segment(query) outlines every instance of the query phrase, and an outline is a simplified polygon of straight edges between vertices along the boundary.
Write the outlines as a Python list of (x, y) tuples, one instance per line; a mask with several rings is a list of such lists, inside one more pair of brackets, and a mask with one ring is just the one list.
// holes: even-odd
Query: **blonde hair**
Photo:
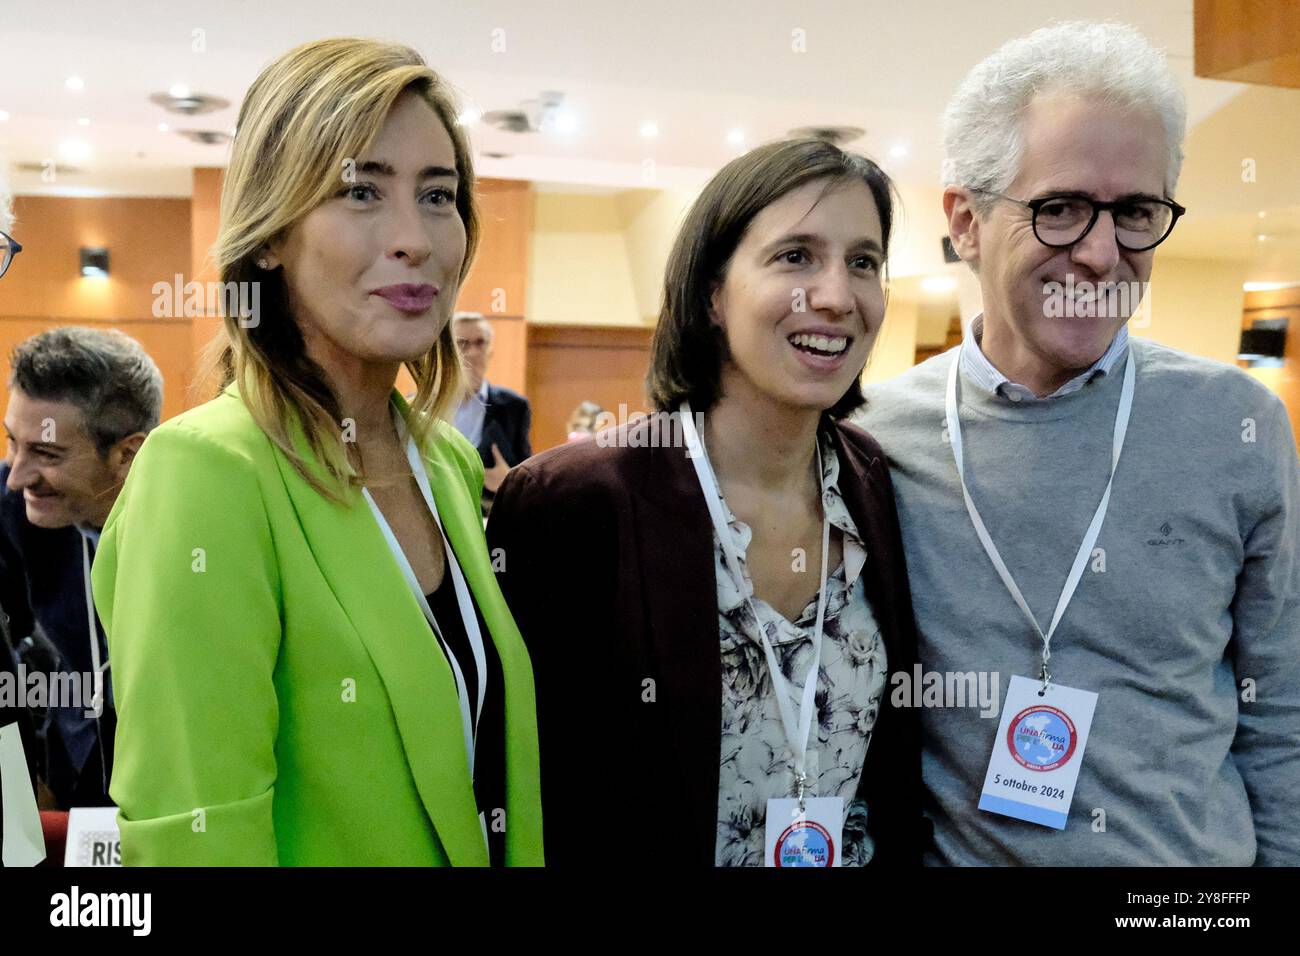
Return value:
[[(226, 288), (247, 288), (229, 283), (261, 282), (259, 315), (251, 323), (228, 307), (223, 309), (224, 340), (216, 341), (223, 385), (234, 381), (254, 420), (308, 482), (330, 500), (343, 501), (351, 487), (364, 483), (364, 471), (353, 463), (354, 448), (342, 440), (341, 408), (323, 370), (306, 354), (303, 337), (290, 312), (283, 270), (265, 271), (255, 266), (259, 253), (337, 191), (347, 163), (356, 163), (376, 137), (398, 97), (408, 90), (419, 94), (440, 117), (453, 143), (459, 177), (456, 206), (465, 228), (466, 248), (458, 282), (467, 276), (479, 237), (472, 156), (451, 91), (415, 50), (400, 44), (360, 38), (334, 38), (306, 43), (281, 56), (263, 71), (249, 89), (243, 102), (222, 194), (220, 233), (212, 253)], [(407, 425), (420, 448), (429, 446), (438, 424), (460, 398), (463, 376), (449, 320), (431, 351), (405, 364), (417, 386)], [(294, 419), (302, 426), (309, 454), (293, 444), (291, 428)], [(313, 474), (309, 456), (321, 464), (324, 475)]]

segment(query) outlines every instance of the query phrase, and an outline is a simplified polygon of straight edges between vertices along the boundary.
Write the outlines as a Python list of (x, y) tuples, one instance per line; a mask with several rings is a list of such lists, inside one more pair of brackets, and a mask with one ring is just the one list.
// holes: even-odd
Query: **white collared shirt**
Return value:
[(982, 313), (972, 321), (970, 336), (961, 352), (962, 372), (977, 386), (1014, 402), (1026, 402), (1045, 401), (1077, 392), (1096, 378), (1108, 374), (1127, 348), (1129, 335), (1126, 326), (1122, 326), (1105, 353), (1089, 368), (1063, 385), (1050, 395), (1039, 398), (1032, 390), (1009, 379), (990, 363), (981, 348), (983, 317)]
[(482, 434), (485, 421), (486, 406), (488, 395), (488, 381), (484, 379), (478, 391), (464, 400), (454, 415), (453, 424), (476, 448), (481, 442)]

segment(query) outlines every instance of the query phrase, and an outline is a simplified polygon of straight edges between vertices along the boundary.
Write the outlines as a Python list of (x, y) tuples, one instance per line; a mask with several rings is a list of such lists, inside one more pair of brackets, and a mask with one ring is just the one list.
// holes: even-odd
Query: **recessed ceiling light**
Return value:
[(575, 115), (567, 111), (561, 111), (556, 114), (555, 119), (554, 128), (559, 132), (568, 134), (576, 131), (577, 127), (577, 120)]
[(889, 154), (892, 158), (899, 159), (904, 158), (908, 152), (907, 147), (901, 144), (897, 144), (890, 148)]
[(168, 124), (164, 122), (157, 124), (157, 130), (160, 132), (167, 132), (170, 128)]
[(647, 121), (640, 127), (640, 135), (645, 138), (649, 139), (657, 137), (659, 130), (657, 124), (652, 121)]
[(70, 90), (78, 91), (84, 88), (84, 80), (78, 76), (69, 76), (65, 82), (65, 86)]
[(90, 126), (91, 120), (87, 117), (82, 117), (77, 120), (78, 125), (83, 126)]
[(190, 94), (190, 88), (184, 84), (178, 83), (173, 85), (169, 89), (169, 95), (174, 98), (181, 99), (189, 98)]
[(737, 128), (730, 130), (727, 136), (727, 141), (733, 145), (739, 145), (744, 142), (745, 136), (743, 130)]
[(482, 117), (482, 111), (476, 108), (471, 107), (466, 109), (460, 113), (457, 119), (458, 125), (465, 126), (469, 126), (478, 122)]
[(0, 122), (4, 122), (9, 120), (10, 116), (9, 111), (0, 110)]

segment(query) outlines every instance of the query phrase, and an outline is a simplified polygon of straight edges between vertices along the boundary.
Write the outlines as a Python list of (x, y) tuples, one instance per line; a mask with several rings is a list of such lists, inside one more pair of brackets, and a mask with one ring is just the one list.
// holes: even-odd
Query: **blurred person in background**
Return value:
[(598, 404), (591, 401), (583, 401), (574, 409), (566, 423), (566, 441), (572, 442), (584, 440), (595, 435), (599, 417), (606, 411)]
[(509, 469), (532, 455), (530, 442), (531, 410), (528, 399), (513, 390), (488, 383), (486, 376), (493, 349), (494, 332), (490, 323), (480, 313), (460, 312), (454, 316), (454, 333), (465, 371), (465, 393), (453, 419), (456, 428), (478, 449), (485, 469), (482, 501), (483, 513), (488, 515), (495, 494)]

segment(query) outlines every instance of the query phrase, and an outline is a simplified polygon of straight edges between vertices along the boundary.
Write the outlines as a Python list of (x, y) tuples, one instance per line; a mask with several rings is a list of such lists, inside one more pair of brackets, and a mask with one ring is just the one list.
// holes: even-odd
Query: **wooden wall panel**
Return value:
[(457, 310), (481, 312), (485, 315), (522, 317), (527, 315), (526, 293), (529, 243), (532, 227), (532, 188), (529, 182), (483, 179), (478, 184), (482, 233), (476, 257), (458, 299)]
[[(0, 283), (0, 403), (7, 403), (8, 358), (15, 344), (48, 328), (64, 325), (116, 328), (138, 339), (158, 364), (164, 378), (164, 415), (169, 417), (189, 406), (188, 388), (195, 368), (190, 319), (152, 317), (154, 282), (174, 282), (175, 275), (189, 276), (191, 255), (190, 204), (186, 199), (21, 197), (15, 197), (15, 236), (25, 247)], [(81, 278), (79, 271), (79, 247), (104, 246), (110, 250), (110, 276), (106, 279)]]
[(1197, 76), (1218, 79), (1300, 89), (1300, 4), (1292, 0), (1196, 0), (1194, 7), (1194, 69)]
[(560, 444), (566, 439), (565, 425), (574, 408), (584, 400), (594, 401), (616, 415), (622, 402), (629, 412), (649, 410), (644, 389), (653, 329), (647, 328), (581, 325), (565, 326), (545, 324), (529, 326), (526, 375), (528, 396), (533, 408), (531, 439), (535, 453)]
[[(0, 316), (0, 346), (3, 350), (4, 374), (0, 378), (0, 408), (6, 407), (8, 400), (9, 359), (13, 346), (30, 337), (54, 327), (77, 325), (101, 329), (116, 329), (136, 339), (159, 367), (164, 382), (163, 421), (193, 405), (187, 386), (192, 372), (191, 321), (184, 319), (129, 318), (113, 320), (77, 318), (39, 318), (23, 316)], [(0, 285), (10, 279), (7, 274)]]

